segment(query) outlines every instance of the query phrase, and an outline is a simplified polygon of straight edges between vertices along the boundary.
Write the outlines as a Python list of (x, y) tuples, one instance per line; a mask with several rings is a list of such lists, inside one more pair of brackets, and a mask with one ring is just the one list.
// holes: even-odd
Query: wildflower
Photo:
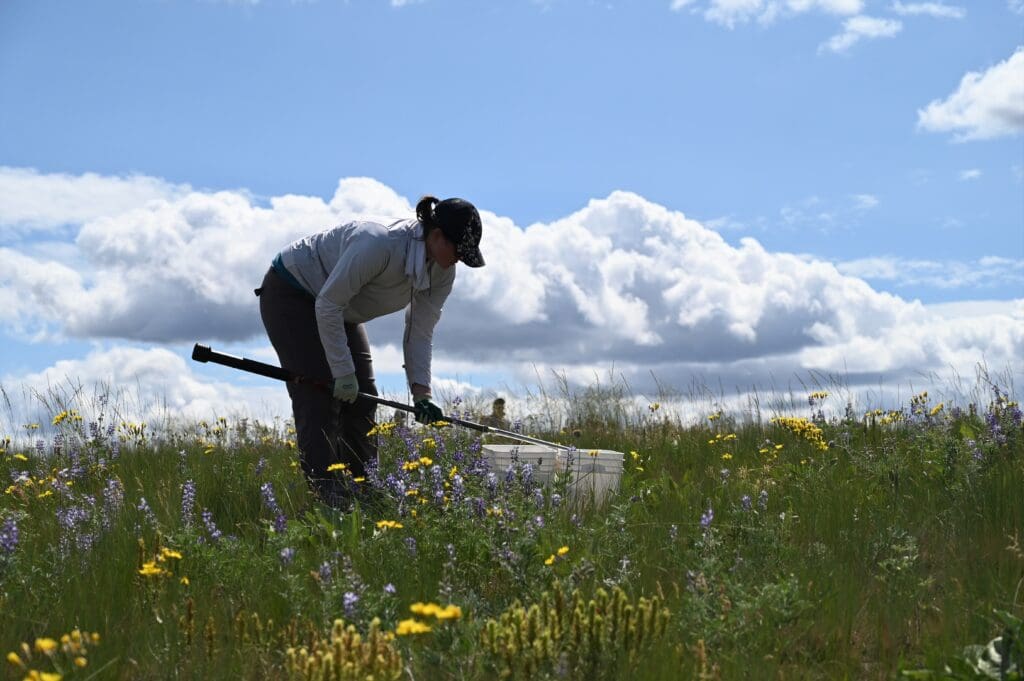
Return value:
[(389, 595), (393, 595), (397, 592), (395, 586), (391, 583), (387, 583), (383, 588), (384, 592)]
[(702, 528), (708, 529), (713, 521), (714, 515), (713, 509), (710, 506), (707, 511), (701, 516), (700, 523)]
[(157, 565), (156, 560), (145, 562), (143, 565), (138, 571), (139, 574), (145, 576), (160, 576), (169, 573)]
[(255, 475), (260, 476), (266, 467), (268, 462), (265, 457), (261, 457), (258, 461), (255, 468)]
[(211, 540), (215, 543), (219, 542), (222, 537), (222, 532), (217, 527), (213, 518), (212, 512), (204, 508), (201, 514), (201, 517), (208, 534), (210, 535)]
[(549, 566), (554, 564), (555, 560), (555, 556), (556, 555), (552, 554), (544, 561), (544, 564)]
[(720, 477), (724, 485), (727, 482), (731, 473), (730, 469), (726, 468), (720, 469)]
[(558, 556), (562, 556), (566, 555), (569, 551), (570, 550), (568, 546), (561, 546), (557, 551)]
[(329, 562), (325, 561), (319, 568), (318, 574), (319, 580), (323, 583), (329, 583), (332, 578), (332, 568)]
[(650, 404), (648, 408), (652, 413), (657, 411), (660, 407), (660, 403), (655, 402), (655, 403)]
[(189, 478), (182, 486), (182, 494), (181, 509), (183, 526), (191, 527), (195, 503), (196, 487), (194, 481)]
[(295, 549), (288, 547), (284, 547), (279, 553), (279, 558), (283, 565), (289, 565), (292, 561), (295, 555)]
[(731, 453), (727, 452), (722, 454), (721, 459), (727, 461), (732, 460), (733, 456)]
[(0, 527), (0, 553), (7, 555), (13, 554), (19, 542), (19, 533), (16, 521), (12, 518), (7, 518)]
[(929, 411), (929, 416), (933, 417), (937, 415), (944, 410), (944, 403), (941, 402)]
[(381, 520), (376, 523), (376, 527), (380, 529), (399, 529), (404, 528), (402, 524), (396, 521), (390, 520)]
[(762, 510), (766, 510), (768, 501), (768, 494), (767, 490), (761, 489), (759, 496), (759, 501), (758, 499), (759, 506)]
[(411, 556), (415, 556), (417, 552), (417, 545), (416, 540), (413, 536), (409, 536), (404, 539), (408, 552)]
[(343, 471), (348, 468), (347, 464), (343, 463), (335, 463), (327, 466), (327, 472), (339, 471)]
[(23, 454), (19, 453), (13, 456), (13, 458), (17, 460), (22, 462), (26, 462), (29, 460), (28, 457)]
[(86, 658), (82, 656), (77, 656), (73, 661), (76, 667), (82, 668), (86, 667), (88, 663)]
[(355, 609), (359, 601), (359, 597), (355, 592), (348, 591), (343, 594), (343, 605), (345, 616), (351, 620), (355, 617)]
[(744, 511), (750, 511), (752, 507), (752, 498), (748, 495), (744, 494), (741, 499), (741, 504)]
[(670, 540), (675, 541), (678, 535), (678, 525), (672, 524), (669, 529), (669, 534)]
[(180, 560), (184, 557), (179, 551), (173, 550), (166, 547), (163, 547), (160, 554), (158, 559), (162, 562), (168, 559), (173, 559)]
[(425, 633), (431, 631), (431, 627), (428, 625), (415, 619), (410, 618), (399, 622), (398, 626), (395, 631), (396, 635), (400, 636)]
[(6, 659), (11, 665), (16, 666), (23, 668), (25, 666), (19, 655), (15, 652), (12, 651), (7, 654)]
[(179, 583), (185, 586), (189, 586), (190, 585), (190, 581), (188, 577), (186, 576), (182, 576), (179, 581)]

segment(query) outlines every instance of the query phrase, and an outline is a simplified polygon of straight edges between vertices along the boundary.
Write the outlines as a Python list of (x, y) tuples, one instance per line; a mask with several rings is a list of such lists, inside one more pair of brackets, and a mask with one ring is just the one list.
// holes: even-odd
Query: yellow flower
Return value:
[(433, 464), (433, 460), (427, 456), (423, 456), (419, 458), (419, 463), (425, 467), (429, 467)]
[(156, 561), (150, 561), (143, 564), (143, 567), (138, 570), (138, 573), (144, 576), (158, 576), (166, 573), (166, 571), (156, 565)]
[(51, 638), (37, 638), (35, 641), (35, 650), (42, 653), (49, 654), (53, 652), (57, 648), (58, 644), (57, 641)]
[(381, 520), (376, 523), (376, 527), (380, 529), (399, 529), (404, 528), (402, 524), (396, 521), (390, 520)]
[(19, 461), (26, 462), (28, 461), (28, 457), (23, 454), (19, 453), (15, 454), (13, 458)]
[(552, 554), (544, 561), (544, 564), (549, 566), (554, 564), (555, 560), (555, 556), (556, 555)]
[(159, 559), (164, 560), (168, 558), (173, 558), (179, 560), (183, 558), (182, 554), (178, 551), (163, 547)]
[(940, 403), (930, 410), (929, 415), (934, 416), (938, 415), (944, 408), (944, 403)]
[(353, 482), (358, 483), (366, 482), (365, 481), (365, 477), (361, 476), (360, 476), (353, 478)]
[(328, 466), (327, 471), (330, 472), (338, 470), (344, 471), (348, 468), (347, 464), (343, 463), (335, 463)]
[(11, 665), (21, 667), (19, 668), (24, 668), (24, 663), (20, 657), (17, 653), (12, 651), (7, 654), (6, 659)]
[(415, 619), (410, 618), (399, 622), (398, 626), (395, 631), (395, 634), (399, 636), (414, 634), (426, 633), (430, 631), (431, 627), (428, 625)]
[(88, 663), (86, 658), (82, 656), (79, 656), (74, 659), (74, 663), (77, 667), (82, 668), (86, 667)]
[(733, 456), (731, 453), (725, 452), (727, 453), (723, 453), (721, 458), (726, 461), (732, 460)]
[(636, 451), (635, 451), (630, 450), (630, 455), (634, 461), (638, 460), (640, 458), (640, 454)]
[(649, 409), (652, 413), (656, 411), (660, 408), (660, 403), (655, 402), (650, 405), (649, 404)]
[(63, 422), (69, 415), (69, 414), (66, 410), (61, 412), (54, 417), (52, 421), (52, 425), (56, 426)]
[(182, 576), (179, 580), (181, 584), (186, 586), (190, 585), (190, 581), (188, 577), (186, 576)]
[(419, 494), (418, 489), (413, 488), (406, 491), (406, 496), (415, 496)]
[(457, 605), (449, 604), (443, 608), (439, 608), (434, 614), (437, 619), (442, 620), (458, 619), (461, 618), (462, 614), (461, 608)]
[(418, 461), (405, 461), (402, 466), (403, 470), (408, 471), (412, 471), (417, 469), (420, 465)]
[(452, 479), (454, 478), (458, 471), (457, 466), (453, 466), (450, 471), (448, 476), (451, 480)]
[(570, 550), (568, 546), (561, 546), (557, 551), (558, 556), (563, 556), (569, 552), (569, 550)]
[(91, 636), (91, 641), (93, 645), (98, 645), (100, 642), (100, 637), (99, 633), (92, 633)]

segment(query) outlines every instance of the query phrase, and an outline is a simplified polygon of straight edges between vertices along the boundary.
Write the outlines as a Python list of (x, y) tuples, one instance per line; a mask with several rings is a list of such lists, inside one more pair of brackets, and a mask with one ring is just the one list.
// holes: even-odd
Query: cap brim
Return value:
[(476, 268), (484, 266), (485, 262), (481, 252), (478, 247), (459, 254), (460, 261), (469, 267)]

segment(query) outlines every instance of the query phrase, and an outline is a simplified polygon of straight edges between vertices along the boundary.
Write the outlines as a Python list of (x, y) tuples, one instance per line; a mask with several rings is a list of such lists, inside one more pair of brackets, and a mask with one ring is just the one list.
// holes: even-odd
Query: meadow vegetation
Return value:
[[(0, 441), (0, 648), (12, 679), (761, 679), (1020, 678), (1024, 667), (1024, 439), (1020, 408), (1006, 389), (992, 384), (971, 404), (940, 403), (921, 392), (896, 410), (856, 412), (823, 390), (807, 394), (804, 411), (746, 420), (712, 407), (696, 422), (683, 422), (653, 401), (638, 408), (622, 391), (597, 389), (570, 395), (563, 423), (527, 422), (529, 434), (578, 446), (572, 457), (600, 447), (626, 453), (620, 491), (601, 506), (572, 495), (568, 479), (541, 484), (528, 462), (492, 471), (481, 456), (482, 441), (471, 431), (451, 427), (379, 424), (380, 465), (356, 480), (341, 466), (333, 472), (366, 490), (353, 512), (340, 513), (316, 503), (306, 488), (289, 423), (222, 418), (172, 426), (123, 422), (101, 404), (85, 417), (71, 404), (55, 404), (46, 424), (25, 423)], [(447, 408), (469, 418), (476, 416), (456, 399)]]

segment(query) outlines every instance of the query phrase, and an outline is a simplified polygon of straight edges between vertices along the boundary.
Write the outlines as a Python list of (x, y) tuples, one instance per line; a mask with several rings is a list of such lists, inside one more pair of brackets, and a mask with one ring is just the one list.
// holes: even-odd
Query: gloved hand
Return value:
[(358, 381), (355, 372), (335, 379), (333, 387), (333, 398), (348, 403), (354, 403), (358, 397), (359, 389)]
[(417, 422), (423, 424), (444, 420), (444, 415), (441, 409), (428, 397), (424, 397), (414, 403), (415, 410), (414, 415)]

